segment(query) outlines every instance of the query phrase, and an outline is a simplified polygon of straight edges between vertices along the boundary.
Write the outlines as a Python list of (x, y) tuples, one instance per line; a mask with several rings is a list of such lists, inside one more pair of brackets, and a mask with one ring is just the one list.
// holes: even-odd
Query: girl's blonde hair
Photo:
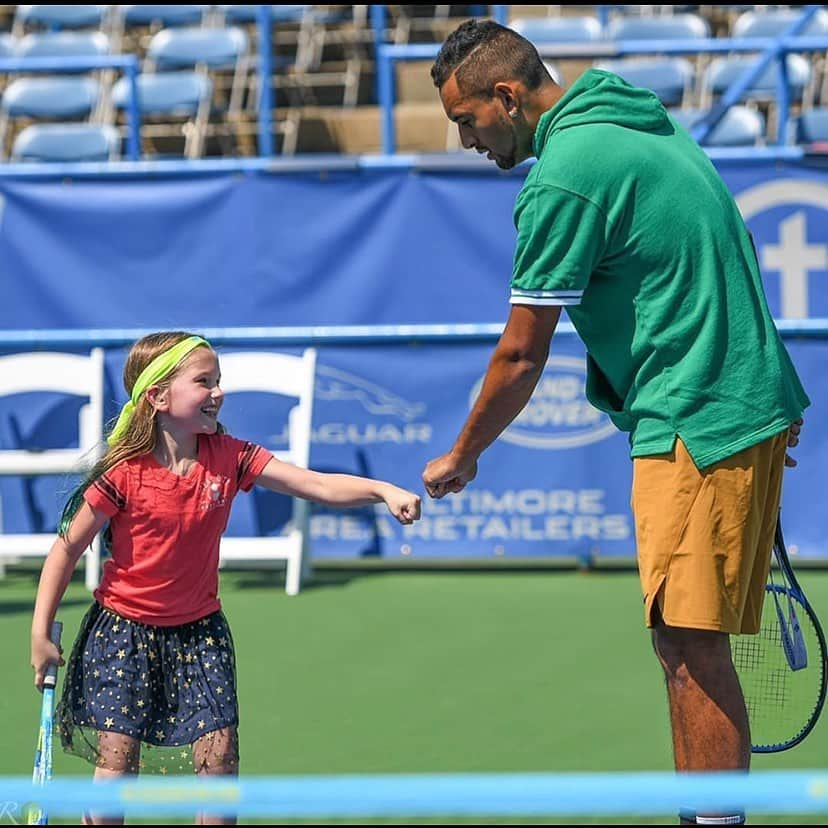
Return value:
[[(110, 446), (85, 477), (82, 483), (72, 493), (63, 510), (58, 531), (61, 536), (65, 536), (72, 521), (83, 503), (83, 495), (87, 488), (109, 470), (121, 462), (150, 453), (154, 450), (157, 437), (157, 426), (155, 418), (155, 410), (144, 394), (136, 403), (134, 414), (124, 435), (114, 445)], [(181, 331), (151, 333), (135, 342), (128, 355), (123, 369), (123, 383), (127, 394), (131, 396), (133, 387), (144, 369), (158, 356), (194, 334)], [(162, 388), (167, 388), (178, 372), (178, 367), (155, 385)]]

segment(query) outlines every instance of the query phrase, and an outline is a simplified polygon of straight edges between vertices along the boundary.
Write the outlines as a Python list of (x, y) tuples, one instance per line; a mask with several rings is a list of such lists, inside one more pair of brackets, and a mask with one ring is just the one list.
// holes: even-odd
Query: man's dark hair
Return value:
[(458, 87), (464, 95), (491, 95), (494, 83), (503, 80), (520, 80), (531, 90), (537, 89), (549, 75), (535, 47), (518, 33), (491, 20), (470, 20), (461, 24), (444, 42), (431, 69), (431, 76), (436, 87), (440, 89), (455, 70)]

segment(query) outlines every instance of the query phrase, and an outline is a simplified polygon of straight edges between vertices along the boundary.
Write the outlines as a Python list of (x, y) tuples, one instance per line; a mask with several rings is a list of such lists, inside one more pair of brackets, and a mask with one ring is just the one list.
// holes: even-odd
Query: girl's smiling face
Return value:
[(220, 370), (217, 356), (212, 349), (205, 347), (197, 347), (180, 365), (165, 394), (167, 404), (163, 412), (168, 419), (169, 424), (177, 430), (181, 429), (194, 434), (216, 434), (218, 422), (218, 414), (223, 402), (224, 394), (220, 387)]

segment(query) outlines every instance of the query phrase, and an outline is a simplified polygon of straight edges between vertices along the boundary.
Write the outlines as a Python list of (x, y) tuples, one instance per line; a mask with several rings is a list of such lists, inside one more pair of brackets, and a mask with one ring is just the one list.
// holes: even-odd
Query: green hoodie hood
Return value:
[(635, 130), (648, 132), (662, 130), (669, 124), (669, 117), (657, 96), (649, 90), (633, 87), (617, 75), (603, 70), (589, 69), (575, 82), (553, 108), (544, 113), (539, 120), (533, 139), (533, 153), (539, 157), (548, 138), (556, 132), (576, 126), (603, 124), (611, 124)]

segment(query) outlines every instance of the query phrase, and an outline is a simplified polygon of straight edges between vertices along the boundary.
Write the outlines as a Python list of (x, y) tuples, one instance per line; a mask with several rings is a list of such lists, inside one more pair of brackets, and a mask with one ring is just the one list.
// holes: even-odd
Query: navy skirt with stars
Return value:
[(227, 622), (221, 610), (191, 623), (171, 627), (155, 626), (128, 620), (95, 602), (85, 616), (67, 666), (62, 694), (55, 713), (63, 749), (98, 766), (107, 766), (99, 748), (101, 732), (119, 733), (139, 741), (141, 748), (141, 770), (193, 771), (192, 749), (187, 749), (209, 734), (238, 725), (234, 646)]

